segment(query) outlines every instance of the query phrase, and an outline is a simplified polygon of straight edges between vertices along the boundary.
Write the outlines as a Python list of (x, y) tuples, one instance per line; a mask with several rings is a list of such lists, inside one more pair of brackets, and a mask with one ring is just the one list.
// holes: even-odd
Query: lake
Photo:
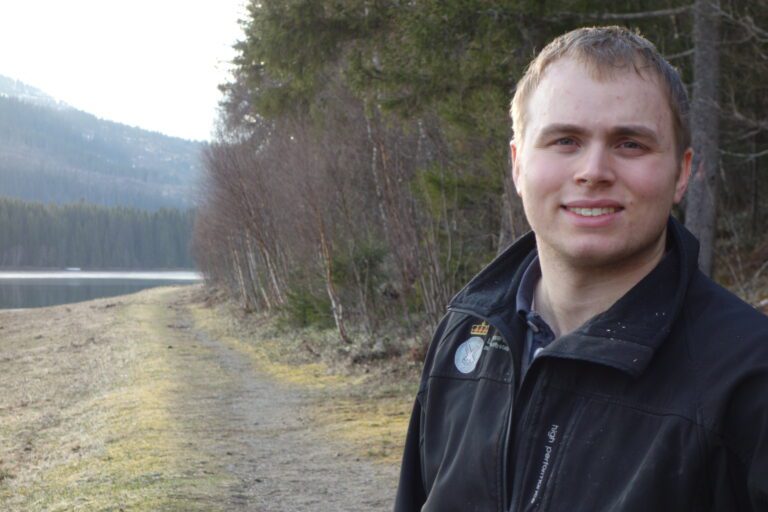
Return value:
[(8, 309), (42, 307), (115, 296), (132, 293), (148, 288), (166, 285), (193, 284), (201, 281), (203, 276), (193, 271), (69, 271), (0, 271), (0, 309)]

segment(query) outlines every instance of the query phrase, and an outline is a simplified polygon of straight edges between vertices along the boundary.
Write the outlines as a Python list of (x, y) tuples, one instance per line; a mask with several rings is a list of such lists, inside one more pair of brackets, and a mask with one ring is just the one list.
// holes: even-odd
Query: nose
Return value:
[(608, 149), (596, 144), (583, 152), (583, 156), (577, 163), (577, 168), (574, 174), (574, 180), (577, 184), (592, 187), (604, 185), (612, 183), (615, 177)]

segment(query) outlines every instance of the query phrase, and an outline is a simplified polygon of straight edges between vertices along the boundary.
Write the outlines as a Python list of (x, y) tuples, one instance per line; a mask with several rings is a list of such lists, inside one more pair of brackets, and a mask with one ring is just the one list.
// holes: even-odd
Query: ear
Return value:
[(521, 196), (520, 181), (520, 167), (518, 164), (518, 146), (513, 138), (510, 142), (510, 149), (511, 169), (513, 181), (518, 196)]
[(681, 201), (685, 193), (690, 178), (691, 172), (693, 153), (693, 149), (689, 147), (684, 153), (681, 159), (678, 175), (675, 186), (674, 203), (677, 204)]

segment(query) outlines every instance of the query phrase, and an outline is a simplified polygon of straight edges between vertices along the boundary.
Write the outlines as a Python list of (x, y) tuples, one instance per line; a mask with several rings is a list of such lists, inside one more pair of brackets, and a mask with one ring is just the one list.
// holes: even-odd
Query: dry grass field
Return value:
[(339, 348), (321, 339), (329, 333), (283, 333), (264, 317), (238, 321), (226, 305), (206, 305), (199, 287), (152, 289), (133, 295), (49, 308), (0, 312), (0, 511), (173, 511), (390, 510), (400, 453), (418, 368), (400, 364), (349, 368)]

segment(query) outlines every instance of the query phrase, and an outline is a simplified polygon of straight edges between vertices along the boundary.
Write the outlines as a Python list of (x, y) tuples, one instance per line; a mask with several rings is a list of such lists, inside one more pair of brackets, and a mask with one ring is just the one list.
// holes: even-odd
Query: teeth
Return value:
[(590, 217), (591, 216), (596, 216), (610, 214), (614, 213), (617, 209), (612, 207), (606, 208), (577, 208), (569, 207), (568, 210), (578, 215)]

